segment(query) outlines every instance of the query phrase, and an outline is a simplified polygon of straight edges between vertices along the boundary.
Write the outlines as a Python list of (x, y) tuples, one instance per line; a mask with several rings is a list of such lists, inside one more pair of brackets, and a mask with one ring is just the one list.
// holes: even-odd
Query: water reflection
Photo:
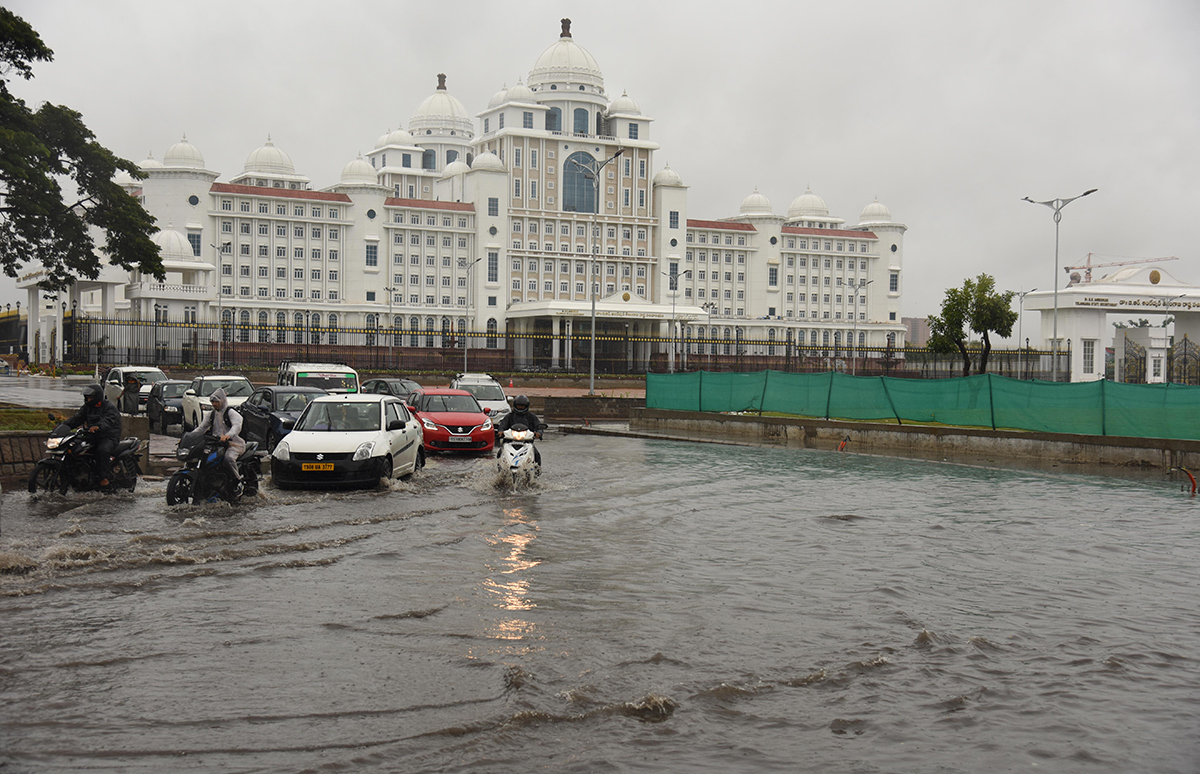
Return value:
[[(529, 556), (529, 548), (538, 535), (537, 520), (530, 517), (523, 505), (503, 509), (504, 523), (498, 531), (487, 538), (488, 544), (502, 552), (497, 562), (488, 564), (487, 570), (495, 573), (482, 581), (483, 590), (494, 599), (494, 603), (500, 610), (519, 612), (532, 610), (537, 606), (530, 597), (531, 585), (530, 579), (519, 575), (539, 565), (540, 561)], [(532, 635), (535, 629), (534, 623), (519, 616), (511, 615), (498, 618), (489, 628), (489, 635), (498, 639), (521, 640)]]

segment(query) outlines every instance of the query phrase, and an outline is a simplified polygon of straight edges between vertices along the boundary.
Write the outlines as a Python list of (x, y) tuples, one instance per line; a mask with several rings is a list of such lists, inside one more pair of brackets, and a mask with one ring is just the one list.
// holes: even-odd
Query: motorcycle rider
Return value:
[(102, 386), (98, 384), (89, 384), (83, 390), (84, 405), (77, 413), (65, 421), (66, 426), (73, 428), (83, 427), (94, 437), (91, 463), (93, 472), (101, 487), (107, 487), (109, 483), (108, 476), (112, 470), (112, 453), (120, 440), (122, 425), (121, 415), (115, 404), (105, 399)]
[(229, 483), (230, 494), (234, 493), (241, 484), (241, 476), (238, 470), (237, 459), (246, 450), (246, 443), (240, 436), (242, 417), (238, 411), (229, 406), (227, 396), (223, 389), (219, 388), (209, 397), (214, 410), (206, 413), (197, 430), (219, 436), (221, 441), (228, 444), (222, 461), (230, 473)]
[[(497, 438), (501, 437), (504, 431), (508, 430), (517, 425), (522, 425), (535, 432), (535, 439), (541, 439), (542, 435), (539, 429), (540, 422), (537, 416), (529, 410), (530, 404), (529, 398), (524, 395), (518, 395), (513, 402), (513, 410), (506, 415), (496, 426)], [(534, 449), (534, 462), (540, 466), (541, 462), (540, 453), (535, 444)], [(501, 453), (502, 445), (497, 446), (497, 458)]]

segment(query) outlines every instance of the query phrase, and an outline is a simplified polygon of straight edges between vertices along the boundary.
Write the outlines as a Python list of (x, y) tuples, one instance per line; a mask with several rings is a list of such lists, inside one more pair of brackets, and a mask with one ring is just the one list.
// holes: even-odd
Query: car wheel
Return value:
[(268, 452), (273, 452), (280, 441), (280, 437), (276, 434), (274, 430), (268, 430), (266, 440), (266, 445)]
[(393, 460), (390, 454), (380, 457), (378, 464), (379, 476), (383, 479), (392, 479), (394, 470)]

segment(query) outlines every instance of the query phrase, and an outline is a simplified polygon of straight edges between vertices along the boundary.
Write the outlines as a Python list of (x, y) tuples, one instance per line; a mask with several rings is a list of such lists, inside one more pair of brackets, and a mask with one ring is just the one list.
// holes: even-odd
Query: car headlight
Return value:
[(174, 406), (165, 406), (164, 411), (168, 413), (178, 413), (182, 410), (178, 407)]
[(493, 425), (491, 419), (485, 419), (485, 421), (480, 429), (484, 431), (492, 429)]
[(422, 423), (425, 428), (431, 430), (437, 430), (437, 425), (430, 420), (426, 418), (422, 418)]
[(353, 456), (353, 461), (359, 461), (368, 459), (372, 456), (372, 452), (375, 444), (374, 440), (360, 444)]
[(273, 454), (273, 457), (281, 461), (290, 461), (290, 453), (288, 445), (286, 442), (280, 442), (277, 446)]

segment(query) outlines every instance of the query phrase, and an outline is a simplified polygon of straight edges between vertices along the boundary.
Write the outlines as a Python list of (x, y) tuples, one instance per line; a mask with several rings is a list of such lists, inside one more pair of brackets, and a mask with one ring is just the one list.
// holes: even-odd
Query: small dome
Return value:
[(793, 200), (788, 211), (788, 218), (795, 218), (807, 216), (828, 216), (829, 212), (826, 204), (822, 198), (812, 193), (811, 188), (807, 186), (805, 193)]
[(357, 158), (345, 165), (341, 173), (340, 181), (345, 184), (376, 184), (378, 180), (375, 168), (359, 154)]
[(505, 102), (521, 102), (530, 103), (535, 101), (535, 97), (534, 93), (529, 87), (518, 81), (517, 85), (507, 91)]
[(245, 173), (255, 172), (265, 174), (276, 174), (295, 175), (295, 169), (293, 163), (288, 154), (274, 146), (269, 135), (265, 144), (261, 147), (251, 152), (247, 158), (244, 168)]
[(391, 131), (389, 128), (389, 131), (379, 137), (374, 147), (377, 148), (381, 148), (387, 145), (387, 141)]
[(441, 176), (443, 178), (459, 175), (470, 172), (472, 168), (463, 161), (456, 160), (446, 165)]
[(656, 186), (683, 186), (683, 182), (679, 174), (670, 168), (668, 164), (653, 177), (653, 184)]
[(641, 115), (641, 110), (637, 103), (623, 91), (622, 95), (613, 101), (608, 107), (607, 113), (611, 114), (624, 114)]
[(402, 128), (399, 128), (386, 135), (384, 144), (392, 146), (410, 146), (414, 145), (415, 141), (412, 135), (407, 131)]
[(860, 217), (860, 223), (882, 223), (891, 222), (891, 217), (890, 210), (884, 205), (880, 203), (876, 197), (874, 201), (866, 206), (862, 211)]
[(139, 167), (144, 170), (149, 169), (163, 169), (163, 164), (154, 159), (152, 153), (150, 153), (145, 160), (139, 163)]
[(170, 147), (164, 155), (163, 165), (167, 167), (180, 167), (204, 169), (204, 159), (198, 149), (187, 141), (185, 134), (180, 142)]
[(151, 236), (152, 241), (160, 248), (160, 256), (163, 261), (187, 261), (194, 260), (195, 255), (192, 246), (186, 237), (168, 225), (167, 229), (161, 230)]
[(530, 86), (548, 85), (552, 82), (564, 82), (591, 85), (603, 90), (603, 76), (595, 59), (590, 53), (573, 41), (570, 29), (570, 19), (563, 19), (561, 37), (539, 56), (530, 73)]
[(489, 101), (488, 108), (496, 107), (502, 104), (506, 101), (507, 91), (507, 85), (505, 84), (500, 91), (496, 92)]
[(484, 152), (475, 157), (471, 166), (472, 169), (477, 170), (505, 172), (507, 171), (503, 163), (496, 154), (489, 152)]
[(465, 139), (473, 132), (474, 124), (464, 105), (446, 90), (446, 74), (438, 74), (438, 86), (434, 93), (423, 101), (410, 121), (409, 130), (420, 134), (422, 129), (440, 130), (445, 129), (462, 133)]
[(741, 214), (772, 214), (772, 206), (768, 198), (758, 192), (757, 186), (753, 193), (748, 196), (743, 200), (740, 210)]
[(113, 179), (113, 182), (122, 187), (127, 187), (136, 185), (136, 183), (130, 174), (123, 169), (118, 169)]

